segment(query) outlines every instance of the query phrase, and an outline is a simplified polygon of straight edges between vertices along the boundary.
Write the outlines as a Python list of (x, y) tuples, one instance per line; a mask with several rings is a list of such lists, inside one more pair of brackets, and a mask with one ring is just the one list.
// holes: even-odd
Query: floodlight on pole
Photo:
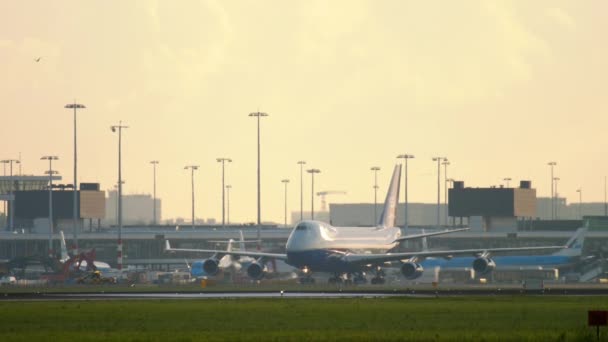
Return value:
[(230, 191), (232, 187), (231, 185), (226, 185), (225, 188), (226, 188), (227, 202), (227, 224), (230, 225)]
[(404, 200), (404, 235), (408, 235), (407, 230), (409, 225), (408, 214), (409, 216), (408, 207), (408, 159), (412, 159), (416, 156), (408, 154), (402, 154), (397, 156), (397, 158), (404, 159)]
[(225, 228), (225, 164), (226, 162), (230, 163), (233, 161), (229, 158), (216, 158), (217, 162), (221, 163), (222, 165), (222, 228)]
[(194, 181), (194, 170), (198, 170), (199, 166), (197, 165), (189, 165), (184, 167), (185, 170), (191, 169), (191, 208), (192, 230), (196, 229), (195, 228), (195, 202)]
[(311, 169), (308, 169), (307, 172), (311, 174), (311, 216), (311, 220), (314, 220), (314, 175), (321, 172), (319, 169), (313, 169), (315, 168)]
[(513, 179), (509, 177), (505, 177), (507, 178), (503, 178), (503, 182), (504, 181), (506, 182), (506, 186), (504, 187), (509, 188), (509, 182)]
[(374, 193), (374, 220), (372, 226), (376, 225), (378, 223), (377, 220), (377, 192), (378, 188), (377, 181), (377, 177), (378, 171), (382, 169), (378, 166), (374, 166), (369, 169), (374, 172), (374, 187), (373, 185)]
[(555, 198), (555, 218), (553, 218), (557, 220), (559, 218), (559, 214), (558, 210), (559, 206), (558, 201), (559, 197), (558, 190), (558, 181), (561, 179), (558, 177), (554, 177), (553, 179), (554, 183), (555, 193), (554, 192)]
[(73, 109), (73, 129), (74, 127), (73, 136), (73, 140), (74, 153), (73, 158), (74, 162), (73, 169), (73, 233), (73, 255), (78, 255), (78, 238), (77, 233), (79, 224), (78, 223), (78, 199), (77, 194), (78, 190), (77, 181), (77, 110), (86, 108), (83, 104), (79, 104), (74, 101), (74, 103), (64, 105), (64, 108), (69, 109)]
[(48, 238), (49, 236), (49, 246), (48, 253), (49, 257), (53, 258), (52, 234), (53, 236), (53, 206), (52, 197), (53, 179), (53, 175), (59, 172), (52, 170), (52, 161), (60, 159), (56, 156), (52, 156), (48, 155), (50, 156), (45, 156), (41, 157), (41, 160), (49, 160), (49, 169), (46, 173), (50, 174), (49, 175), (49, 231)]
[(604, 179), (604, 216), (608, 216), (608, 209), (607, 192), (607, 179), (608, 177), (605, 176)]
[(268, 116), (268, 113), (259, 112), (254, 112), (249, 114), (250, 117), (257, 117), (257, 228), (258, 226), (257, 233), (257, 250), (260, 250), (260, 242), (261, 238), (260, 234), (261, 224), (261, 180), (260, 176), (261, 172), (260, 165), (260, 118)]
[(284, 179), (280, 181), (283, 183), (284, 183), (284, 226), (287, 227), (287, 186), (290, 181), (289, 179)]
[(553, 161), (546, 164), (550, 166), (551, 178), (551, 202), (550, 200), (551, 206), (551, 220), (555, 219), (556, 215), (555, 205), (554, 188), (554, 168), (557, 164), (557, 163)]
[(304, 220), (303, 219), (303, 167), (306, 163), (307, 162), (302, 160), (297, 162), (300, 166), (300, 221)]
[(445, 221), (446, 227), (448, 224), (448, 214), (449, 216), (448, 209), (448, 190), (447, 192), (448, 184), (448, 176), (447, 169), (449, 164), (450, 166), (450, 162), (446, 159), (440, 164), (444, 165), (444, 196), (445, 216)]
[[(452, 187), (453, 187), (453, 183), (455, 182), (455, 179), (451, 178), (447, 178), (449, 179), (446, 179), (447, 188), (446, 190), (446, 194), (450, 191), (447, 190)], [(449, 211), (449, 196), (446, 195), (446, 213)], [(446, 215), (446, 225), (449, 225), (449, 218), (447, 214)], [(455, 217), (453, 217), (453, 225), (455, 225)]]
[(157, 217), (156, 206), (157, 208), (156, 201), (156, 169), (159, 162), (158, 160), (154, 160), (149, 163), (153, 165), (153, 219), (152, 223), (153, 225), (157, 225)]
[(440, 192), (441, 166), (441, 162), (443, 161), (447, 161), (447, 158), (443, 157), (433, 157), (432, 160), (437, 162), (437, 200), (436, 217), (437, 225), (439, 228), (440, 224)]
[(579, 211), (578, 215), (581, 220), (582, 220), (582, 188), (580, 188), (575, 191), (579, 194), (579, 206), (578, 211)]
[(118, 131), (118, 214), (118, 232), (117, 255), (117, 268), (122, 271), (123, 259), (122, 232), (122, 183), (123, 185), (122, 176), (122, 130), (130, 127), (121, 124), (123, 123), (120, 120), (118, 125), (114, 125), (110, 127), (113, 133), (114, 132)]

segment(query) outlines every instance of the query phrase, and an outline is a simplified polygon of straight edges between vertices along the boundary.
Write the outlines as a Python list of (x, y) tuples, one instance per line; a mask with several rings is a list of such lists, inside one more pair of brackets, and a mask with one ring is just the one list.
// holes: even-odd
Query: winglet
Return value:
[(165, 251), (171, 251), (171, 248), (169, 240), (165, 240)]
[(401, 166), (399, 163), (394, 169), (387, 193), (384, 205), (383, 211), (380, 217), (380, 221), (378, 223), (379, 227), (396, 227), (396, 214), (399, 197)]

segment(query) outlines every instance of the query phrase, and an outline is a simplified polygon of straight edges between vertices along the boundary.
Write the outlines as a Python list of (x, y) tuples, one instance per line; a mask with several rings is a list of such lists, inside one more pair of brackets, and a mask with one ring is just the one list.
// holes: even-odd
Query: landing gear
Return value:
[(354, 284), (359, 285), (366, 284), (367, 282), (367, 278), (365, 277), (365, 273), (356, 273), (353, 279)]
[(303, 276), (305, 277), (300, 277), (299, 280), (300, 284), (313, 284), (315, 283), (315, 279), (310, 276)]
[(367, 280), (364, 273), (354, 273), (356, 274), (347, 273), (341, 274), (336, 272), (333, 276), (328, 279), (328, 284), (339, 284), (350, 285), (354, 284), (357, 285), (362, 284), (366, 284)]
[(312, 278), (312, 273), (308, 267), (304, 267), (302, 270), (302, 275), (299, 279), (300, 284), (314, 284), (316, 279)]
[(376, 285), (377, 285), (385, 284), (385, 278), (383, 277), (379, 277), (377, 276), (371, 279), (371, 284)]
[(333, 277), (331, 277), (328, 279), (328, 283), (331, 284), (342, 284), (344, 279), (343, 279), (341, 275), (336, 273), (336, 274), (333, 275)]
[(371, 279), (371, 284), (376, 285), (380, 285), (385, 284), (385, 277), (384, 279), (385, 274), (381, 267), (376, 267), (375, 272), (375, 277)]

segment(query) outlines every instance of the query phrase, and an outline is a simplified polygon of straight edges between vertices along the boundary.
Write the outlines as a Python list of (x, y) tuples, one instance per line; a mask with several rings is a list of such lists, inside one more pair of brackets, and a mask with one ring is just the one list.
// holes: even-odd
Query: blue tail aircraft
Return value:
[(587, 231), (587, 227), (582, 227), (577, 230), (562, 249), (548, 255), (522, 255), (500, 256), (492, 257), (488, 254), (472, 257), (434, 258), (426, 258), (419, 263), (425, 269), (434, 269), (439, 266), (441, 270), (473, 268), (477, 274), (485, 275), (495, 270), (516, 270), (546, 268), (564, 268), (571, 267), (577, 264), (581, 258), (584, 241)]

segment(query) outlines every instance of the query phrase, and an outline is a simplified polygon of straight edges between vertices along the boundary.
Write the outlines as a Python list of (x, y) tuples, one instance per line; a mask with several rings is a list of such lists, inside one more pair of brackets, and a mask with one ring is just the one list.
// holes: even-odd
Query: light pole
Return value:
[(195, 205), (194, 184), (194, 170), (198, 170), (199, 166), (197, 165), (189, 165), (184, 167), (185, 170), (190, 169), (191, 171), (191, 201), (192, 209), (191, 207), (192, 226), (192, 230), (196, 229), (195, 228)]
[(303, 166), (307, 163), (304, 161), (299, 161), (296, 163), (300, 165), (300, 221), (304, 220), (303, 219)]
[(437, 211), (436, 215), (437, 225), (439, 228), (440, 224), (440, 186), (441, 162), (443, 161), (447, 161), (447, 158), (443, 157), (433, 157), (432, 160), (437, 162), (437, 206), (436, 211)]
[(555, 207), (554, 188), (554, 166), (558, 164), (557, 163), (553, 161), (546, 164), (550, 166), (551, 176), (551, 220), (555, 219), (556, 213)]
[(225, 188), (226, 188), (227, 198), (227, 224), (230, 225), (230, 191), (232, 187), (231, 185), (226, 185)]
[(314, 174), (322, 172), (318, 169), (313, 169), (315, 168), (307, 170), (307, 172), (311, 174), (311, 180), (312, 178), (311, 187), (311, 220), (314, 220)]
[(74, 103), (65, 105), (64, 108), (69, 109), (73, 109), (73, 116), (74, 130), (73, 134), (74, 138), (74, 165), (73, 196), (73, 245), (73, 255), (77, 255), (78, 251), (78, 241), (77, 237), (78, 223), (78, 208), (77, 206), (78, 202), (77, 193), (78, 189), (77, 182), (77, 119), (77, 109), (83, 109), (87, 108), (82, 104), (79, 104), (74, 101)]
[(559, 177), (555, 177), (553, 178), (555, 191), (554, 195), (555, 199), (554, 203), (555, 211), (555, 219), (557, 220), (559, 216), (558, 215), (558, 207), (559, 209), (558, 201), (559, 197), (558, 192), (558, 182), (560, 179)]
[(257, 229), (257, 250), (260, 250), (260, 242), (261, 236), (260, 238), (261, 220), (261, 187), (260, 172), (261, 174), (260, 165), (260, 118), (268, 116), (268, 113), (259, 112), (254, 112), (249, 114), (250, 117), (257, 117)]
[(374, 172), (374, 187), (373, 185), (374, 191), (374, 220), (372, 225), (376, 225), (378, 223), (377, 220), (377, 192), (378, 188), (377, 181), (377, 175), (378, 171), (382, 168), (375, 166), (370, 168), (370, 170)]
[[(4, 207), (4, 208), (3, 212), (5, 216), (5, 220), (6, 228), (4, 229), (8, 229), (8, 223), (7, 206), (6, 201), (3, 201)], [(6, 165), (7, 161), (5, 160), (1, 160), (0, 163), (4, 164), (3, 165), (3, 175), (5, 178), (6, 174)]]
[[(453, 183), (455, 180), (451, 178), (447, 178), (449, 179), (446, 179), (446, 183), (448, 186), (447, 190), (446, 188), (446, 193), (448, 193), (448, 189), (452, 187), (453, 187)], [(446, 200), (446, 213), (449, 209), (449, 201)], [(446, 225), (449, 225), (449, 216), (448, 218), (446, 214)], [(455, 217), (453, 217), (453, 225), (455, 225)], [(449, 199), (449, 197), (447, 196), (445, 197)]]
[(512, 179), (508, 177), (502, 179), (506, 182), (506, 188), (509, 188), (509, 183)]
[(405, 176), (404, 185), (404, 201), (405, 199), (404, 205), (405, 209), (404, 210), (404, 234), (407, 235), (407, 231), (409, 223), (409, 219), (408, 214), (409, 216), (408, 207), (408, 159), (413, 159), (415, 155), (406, 154), (402, 154), (397, 156), (397, 158), (401, 158), (404, 159), (404, 178)]
[(229, 158), (217, 158), (216, 160), (222, 164), (222, 228), (225, 228), (225, 163), (227, 162), (229, 163), (233, 161)]
[(284, 179), (280, 181), (283, 183), (284, 183), (284, 226), (287, 227), (287, 186), (290, 181), (289, 179)]
[(582, 220), (582, 188), (580, 188), (575, 191), (579, 194), (579, 206), (578, 211), (579, 211), (578, 215), (581, 220)]
[(9, 193), (9, 197), (10, 205), (9, 203), (8, 228), (12, 232), (14, 228), (14, 201), (13, 194), (15, 183), (13, 177), (13, 163), (20, 164), (20, 161), (16, 159), (8, 159), (6, 160), (2, 160), (2, 163), (9, 163), (10, 180)]
[(159, 161), (157, 160), (154, 160), (149, 163), (153, 165), (153, 219), (152, 224), (155, 225), (157, 224), (156, 202), (156, 168), (159, 163)]
[(442, 163), (443, 166), (444, 164), (444, 195), (445, 215), (445, 221), (446, 227), (448, 224), (448, 214), (449, 216), (448, 209), (448, 190), (447, 192), (448, 186), (448, 180), (447, 175), (448, 177), (447, 169), (450, 164), (450, 163), (446, 158)]
[(52, 189), (53, 185), (52, 180), (52, 176), (57, 173), (57, 171), (53, 171), (52, 166), (52, 160), (58, 160), (58, 156), (43, 156), (40, 160), (49, 160), (49, 170), (45, 173), (49, 173), (49, 248), (48, 252), (49, 257), (53, 257), (52, 239), (53, 229), (53, 215), (52, 194)]
[(604, 176), (604, 216), (608, 216), (608, 201), (606, 201), (606, 176)]
[(128, 126), (122, 125), (122, 121), (119, 121), (119, 124), (111, 126), (112, 133), (118, 131), (118, 216), (118, 235), (117, 258), (117, 269), (122, 270), (123, 259), (122, 256), (123, 252), (122, 239), (122, 183), (123, 185), (122, 176), (121, 153), (122, 139), (122, 129), (128, 128)]

